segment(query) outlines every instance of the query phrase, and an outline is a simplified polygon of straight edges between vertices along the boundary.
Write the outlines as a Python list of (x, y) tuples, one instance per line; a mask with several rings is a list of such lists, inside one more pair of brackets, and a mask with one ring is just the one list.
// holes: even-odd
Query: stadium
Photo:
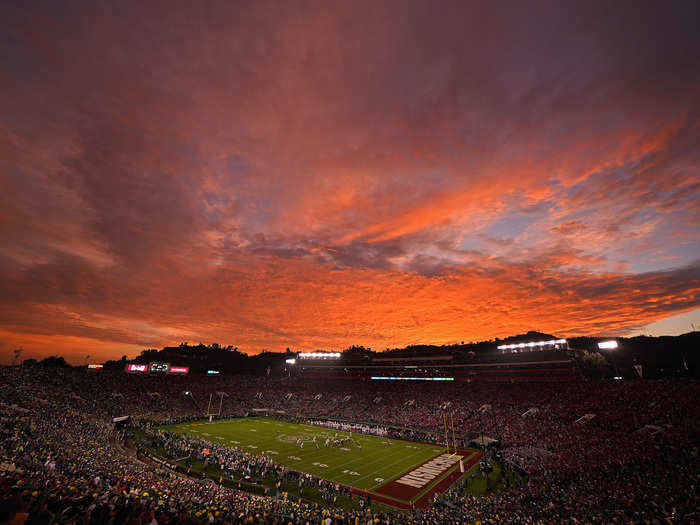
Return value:
[(700, 0), (496, 0), (0, 0), (0, 525), (700, 525)]
[(569, 341), (531, 333), (507, 341), (441, 348), (411, 348), (379, 353), (355, 347), (340, 353), (266, 353), (249, 357), (230, 348), (182, 346), (146, 351), (134, 361), (111, 361), (72, 368), (54, 357), (2, 368), (2, 483), (6, 516), (29, 515), (32, 523), (608, 523), (692, 522), (697, 518), (698, 384), (690, 378), (642, 379), (632, 362), (608, 363), (601, 378), (592, 378)]

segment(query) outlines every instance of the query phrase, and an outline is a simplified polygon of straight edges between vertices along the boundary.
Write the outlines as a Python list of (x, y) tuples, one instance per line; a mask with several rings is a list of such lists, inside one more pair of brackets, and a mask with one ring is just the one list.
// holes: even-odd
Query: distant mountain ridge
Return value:
[[(641, 365), (644, 377), (697, 376), (700, 365), (700, 330), (676, 336), (597, 337), (584, 336), (567, 338), (571, 351), (566, 356), (571, 356), (577, 351), (600, 352), (620, 369), (633, 370), (634, 365)], [(161, 349), (144, 349), (137, 358), (106, 361), (103, 366), (107, 369), (122, 369), (129, 363), (165, 362), (180, 366), (188, 366), (192, 372), (204, 373), (210, 369), (228, 373), (267, 374), (268, 367), (274, 375), (284, 369), (285, 361), (296, 356), (299, 352), (288, 349), (284, 352), (265, 352), (249, 355), (232, 346), (181, 343)], [(373, 357), (426, 357), (452, 355), (462, 361), (471, 354), (485, 356), (492, 352), (497, 354), (497, 345), (543, 341), (562, 338), (560, 336), (533, 331), (500, 339), (467, 343), (463, 342), (447, 345), (422, 344), (377, 351), (361, 346), (351, 346), (342, 351), (341, 362), (370, 362)], [(599, 351), (598, 342), (610, 339), (618, 340), (619, 349)], [(52, 356), (39, 363), (47, 366), (69, 366), (62, 357)], [(28, 364), (39, 364), (32, 359), (24, 362)]]

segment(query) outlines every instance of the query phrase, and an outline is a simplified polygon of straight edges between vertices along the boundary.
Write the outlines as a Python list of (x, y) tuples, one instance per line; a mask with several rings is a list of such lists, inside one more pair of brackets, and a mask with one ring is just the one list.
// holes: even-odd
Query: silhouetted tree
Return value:
[(604, 375), (604, 371), (607, 367), (608, 363), (606, 358), (599, 352), (582, 351), (577, 356), (578, 361), (581, 369), (584, 374), (590, 377), (600, 377)]
[(46, 367), (62, 368), (71, 367), (65, 360), (62, 356), (49, 356), (42, 360), (39, 364)]

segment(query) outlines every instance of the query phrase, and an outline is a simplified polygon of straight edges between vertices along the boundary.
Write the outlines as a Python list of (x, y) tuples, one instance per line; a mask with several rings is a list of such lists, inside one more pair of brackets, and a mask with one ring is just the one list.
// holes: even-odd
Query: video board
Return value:
[(170, 367), (169, 363), (159, 362), (151, 362), (149, 365), (149, 372), (152, 373), (165, 373), (169, 372)]

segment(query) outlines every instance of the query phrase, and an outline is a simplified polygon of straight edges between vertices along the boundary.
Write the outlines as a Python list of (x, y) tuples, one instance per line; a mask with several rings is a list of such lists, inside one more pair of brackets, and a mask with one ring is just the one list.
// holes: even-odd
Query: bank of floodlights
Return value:
[(285, 362), (286, 364), (293, 365), (296, 363), (296, 359), (292, 359), (294, 358), (290, 359), (286, 359)]
[(600, 349), (614, 349), (618, 348), (618, 344), (616, 340), (611, 340), (609, 341), (603, 341), (598, 343), (599, 350)]
[(315, 352), (310, 353), (300, 353), (297, 358), (306, 359), (323, 359), (340, 358), (342, 354), (338, 353), (331, 353)]
[(555, 340), (543, 341), (536, 342), (522, 343), (518, 343), (503, 345), (499, 345), (497, 348), (501, 350), (512, 349), (521, 349), (538, 347), (542, 347), (564, 345), (567, 343), (567, 339), (559, 339)]

